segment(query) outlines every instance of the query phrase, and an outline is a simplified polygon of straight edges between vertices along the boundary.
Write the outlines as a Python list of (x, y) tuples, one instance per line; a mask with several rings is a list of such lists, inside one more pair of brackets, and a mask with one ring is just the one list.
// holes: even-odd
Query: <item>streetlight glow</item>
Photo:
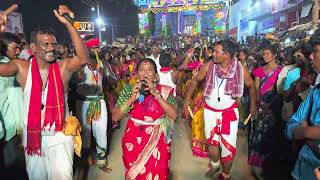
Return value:
[(96, 19), (96, 23), (100, 26), (103, 25), (104, 22), (101, 17), (99, 17)]
[(93, 7), (91, 7), (91, 11), (95, 11), (95, 8)]

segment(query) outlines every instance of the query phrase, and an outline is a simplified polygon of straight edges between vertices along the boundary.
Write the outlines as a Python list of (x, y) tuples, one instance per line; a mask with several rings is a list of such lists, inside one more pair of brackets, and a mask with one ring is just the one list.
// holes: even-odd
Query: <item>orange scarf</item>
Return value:
[(48, 81), (48, 89), (45, 107), (45, 114), (43, 127), (41, 129), (41, 119), (42, 97), (42, 83), (37, 63), (36, 57), (33, 57), (31, 64), (31, 68), (32, 82), (30, 100), (28, 116), (27, 133), (27, 144), (26, 151), (29, 156), (34, 154), (41, 155), (41, 130), (49, 124), (50, 128), (55, 122), (55, 131), (62, 131), (64, 119), (64, 94), (62, 81), (59, 67), (57, 62), (52, 63), (49, 68)]

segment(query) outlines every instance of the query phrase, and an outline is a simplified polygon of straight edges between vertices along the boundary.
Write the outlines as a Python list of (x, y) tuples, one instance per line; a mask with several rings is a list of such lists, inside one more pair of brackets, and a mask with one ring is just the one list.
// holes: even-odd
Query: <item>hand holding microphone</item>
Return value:
[(129, 100), (130, 104), (131, 104), (137, 100), (140, 94), (140, 83), (138, 83), (133, 86), (131, 94), (132, 94)]
[(146, 81), (142, 81), (141, 84), (140, 90), (139, 91), (139, 95), (140, 93), (138, 100), (140, 101), (138, 102), (143, 102), (147, 93), (145, 90), (146, 88)]
[(157, 95), (157, 91), (152, 82), (146, 77), (140, 81), (142, 82), (136, 84), (133, 88), (132, 91), (131, 102), (133, 102), (137, 100), (141, 103), (142, 102), (144, 102), (145, 98), (146, 95), (150, 94), (154, 96)]
[(145, 96), (150, 94), (154, 96), (158, 95), (157, 90), (154, 86), (154, 82), (152, 82), (149, 78), (145, 77), (141, 82), (141, 85), (139, 93), (140, 93), (139, 100), (139, 102), (143, 102), (145, 98)]
[(58, 10), (54, 10), (54, 13), (58, 20), (62, 23), (66, 25), (70, 23), (74, 28), (79, 29), (80, 27), (80, 26), (79, 22), (75, 21), (74, 20), (74, 14), (68, 7), (64, 5), (60, 5)]
[(69, 21), (73, 26), (74, 28), (79, 29), (80, 29), (80, 24), (77, 20), (76, 22), (73, 18), (71, 18), (69, 14), (63, 14), (63, 17)]

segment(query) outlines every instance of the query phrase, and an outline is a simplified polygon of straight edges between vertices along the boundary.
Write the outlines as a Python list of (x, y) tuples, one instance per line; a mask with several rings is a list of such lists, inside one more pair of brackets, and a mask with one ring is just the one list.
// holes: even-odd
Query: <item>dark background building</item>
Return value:
[[(49, 26), (53, 28), (57, 35), (58, 40), (64, 42), (70, 40), (66, 29), (61, 25), (53, 14), (53, 10), (58, 8), (59, 4), (64, 4), (70, 7), (76, 13), (76, 20), (83, 21), (95, 21), (97, 12), (91, 10), (91, 7), (87, 4), (91, 4), (95, 5), (95, 0), (2, 0), (0, 3), (0, 10), (3, 10), (13, 3), (17, 3), (19, 6), (18, 12), (22, 13), (24, 32), (28, 40), (32, 29), (38, 26)], [(124, 37), (130, 35), (136, 35), (138, 30), (138, 19), (137, 14), (138, 10), (131, 0), (99, 0), (100, 6), (100, 13), (103, 18), (106, 25), (106, 31), (102, 32), (103, 39), (111, 41), (112, 31), (113, 27), (113, 37)]]

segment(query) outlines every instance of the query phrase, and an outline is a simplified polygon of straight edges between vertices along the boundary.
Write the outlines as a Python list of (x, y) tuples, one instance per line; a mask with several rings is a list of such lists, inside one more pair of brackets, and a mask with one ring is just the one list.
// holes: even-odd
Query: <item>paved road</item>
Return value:
[[(191, 129), (184, 119), (179, 118), (175, 123), (172, 145), (171, 174), (171, 180), (208, 180), (209, 178), (205, 177), (205, 173), (208, 167), (208, 159), (204, 158), (197, 158), (192, 155), (191, 146)], [(91, 167), (89, 171), (88, 178), (90, 180), (120, 180), (124, 179), (124, 169), (122, 161), (121, 137), (123, 135), (127, 120), (123, 120), (121, 123), (121, 129), (115, 131), (112, 142), (110, 155), (109, 156), (109, 162), (113, 169), (111, 173), (107, 174), (95, 167)], [(248, 167), (246, 163), (247, 155), (247, 142), (244, 137), (239, 135), (237, 147), (238, 151), (232, 170), (231, 175), (234, 180), (246, 180), (250, 179), (249, 174)]]

